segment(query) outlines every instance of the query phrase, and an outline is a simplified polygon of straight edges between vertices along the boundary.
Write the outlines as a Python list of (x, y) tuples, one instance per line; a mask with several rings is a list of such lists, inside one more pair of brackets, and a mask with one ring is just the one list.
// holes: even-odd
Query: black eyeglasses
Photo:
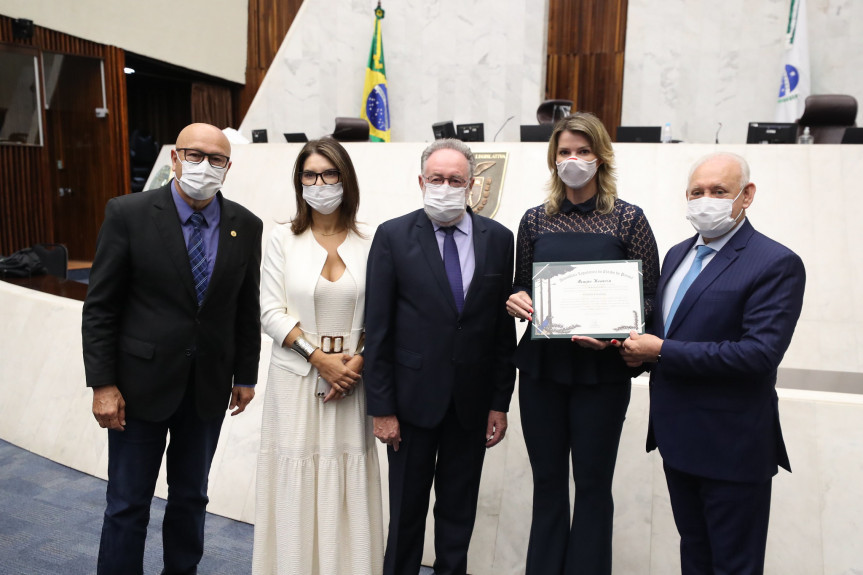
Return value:
[(319, 173), (311, 171), (303, 171), (301, 174), (301, 182), (303, 185), (310, 186), (316, 185), (319, 176), (324, 184), (331, 185), (340, 182), (340, 172), (335, 169), (329, 169)]
[(206, 158), (211, 166), (218, 169), (223, 169), (227, 167), (230, 159), (229, 157), (221, 154), (209, 154), (199, 150), (190, 148), (176, 148), (177, 152), (183, 152), (183, 160), (193, 164), (199, 164)]
[(448, 181), (451, 187), (460, 189), (466, 187), (468, 182), (463, 178), (456, 176), (446, 178), (439, 175), (433, 175), (429, 177), (422, 176), (425, 182), (432, 185), (441, 185)]

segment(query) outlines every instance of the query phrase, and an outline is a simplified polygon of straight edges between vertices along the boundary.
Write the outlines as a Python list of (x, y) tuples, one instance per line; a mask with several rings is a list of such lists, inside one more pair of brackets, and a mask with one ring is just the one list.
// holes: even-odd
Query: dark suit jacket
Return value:
[(476, 269), (460, 315), (457, 311), (431, 222), (422, 209), (379, 225), (373, 241), (367, 268), (366, 307), (366, 332), (364, 379), (366, 385), (368, 414), (374, 416), (397, 415), (399, 419), (419, 427), (432, 428), (440, 423), (452, 401), (464, 428), (486, 426), (489, 410), (507, 412), (514, 385), (515, 371), (511, 358), (515, 345), (515, 327), (504, 306), (512, 286), (514, 243), (512, 233), (498, 222), (471, 213)]
[(87, 386), (92, 387), (116, 384), (125, 398), (127, 416), (156, 422), (168, 418), (180, 404), (193, 372), (198, 413), (206, 420), (223, 416), (229, 400), (232, 383), (256, 384), (261, 341), (259, 292), (262, 221), (240, 205), (216, 195), (221, 207), (219, 242), (214, 268), (202, 307), (198, 308), (189, 259), (178, 215), (169, 184), (160, 189), (111, 199), (106, 206), (106, 216), (99, 235), (83, 312), (82, 333)]
[(754, 482), (766, 481), (777, 472), (777, 464), (791, 471), (779, 423), (778, 402), (775, 387), (778, 366), (789, 344), (801, 311), (806, 275), (801, 259), (790, 250), (754, 230), (748, 219), (731, 239), (711, 260), (687, 291), (665, 337), (661, 307), (667, 282), (697, 239), (697, 235), (673, 247), (666, 256), (658, 286), (657, 308), (649, 332), (664, 338), (660, 360), (652, 370), (650, 384), (650, 421), (647, 445), (648, 452), (658, 446), (666, 464), (679, 471), (720, 480)]

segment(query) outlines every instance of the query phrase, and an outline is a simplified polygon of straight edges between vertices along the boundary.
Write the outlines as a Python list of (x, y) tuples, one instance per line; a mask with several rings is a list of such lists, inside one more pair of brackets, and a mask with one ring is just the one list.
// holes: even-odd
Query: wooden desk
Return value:
[(50, 275), (41, 275), (27, 278), (0, 278), (6, 282), (46, 293), (80, 301), (84, 301), (86, 296), (88, 286), (79, 282), (61, 279)]

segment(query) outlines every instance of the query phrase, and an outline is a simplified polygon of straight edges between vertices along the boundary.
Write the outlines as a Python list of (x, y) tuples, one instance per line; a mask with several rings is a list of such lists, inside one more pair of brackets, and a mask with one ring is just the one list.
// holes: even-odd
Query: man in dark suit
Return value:
[(416, 574), (420, 568), (430, 489), (435, 484), (435, 573), (439, 575), (466, 574), (468, 548), (474, 524), (484, 451), (503, 440), (515, 375), (510, 359), (515, 347), (515, 325), (504, 307), (512, 285), (514, 244), (512, 233), (500, 224), (466, 210), (467, 197), (472, 186), (475, 161), (469, 147), (457, 140), (437, 140), (423, 152), (419, 180), (425, 208), (384, 223), (378, 227), (369, 255), (366, 294), (366, 333), (364, 377), (369, 415), (374, 416), (374, 435), (388, 446), (390, 522), (384, 569), (386, 575)]
[(772, 480), (779, 466), (791, 471), (780, 427), (776, 390), (777, 367), (790, 343), (801, 310), (806, 275), (801, 259), (792, 251), (756, 231), (744, 215), (754, 198), (756, 186), (749, 181), (749, 167), (743, 157), (722, 152), (703, 158), (693, 166), (687, 190), (687, 217), (699, 233), (670, 249), (664, 261), (656, 295), (663, 311), (654, 315), (649, 335), (631, 334), (620, 351), (630, 366), (650, 362), (650, 418), (647, 449), (660, 448), (675, 520), (681, 538), (680, 549), (683, 574), (758, 574), (763, 572)]
[(226, 407), (240, 414), (254, 396), (261, 343), (259, 297), (262, 221), (218, 191), (230, 167), (231, 144), (217, 127), (194, 123), (181, 131), (171, 155), (176, 178), (161, 189), (114, 198), (107, 203), (83, 311), (82, 334), (87, 385), (93, 388), (93, 413), (102, 428), (108, 428), (109, 450), (107, 500), (98, 561), (98, 574), (143, 573), (143, 556), (150, 506), (169, 431), (171, 440), (165, 455), (169, 493), (163, 521), (164, 574), (194, 573), (202, 555), (208, 476)]

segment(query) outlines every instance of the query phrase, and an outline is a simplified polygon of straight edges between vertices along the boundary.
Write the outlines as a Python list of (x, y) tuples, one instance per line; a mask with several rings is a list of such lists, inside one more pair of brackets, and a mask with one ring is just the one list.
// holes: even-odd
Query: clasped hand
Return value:
[(318, 370), (320, 377), (330, 384), (331, 388), (324, 400), (326, 402), (343, 398), (360, 380), (363, 364), (363, 359), (361, 355), (350, 355), (342, 353), (327, 354), (317, 349), (310, 358), (310, 362)]

